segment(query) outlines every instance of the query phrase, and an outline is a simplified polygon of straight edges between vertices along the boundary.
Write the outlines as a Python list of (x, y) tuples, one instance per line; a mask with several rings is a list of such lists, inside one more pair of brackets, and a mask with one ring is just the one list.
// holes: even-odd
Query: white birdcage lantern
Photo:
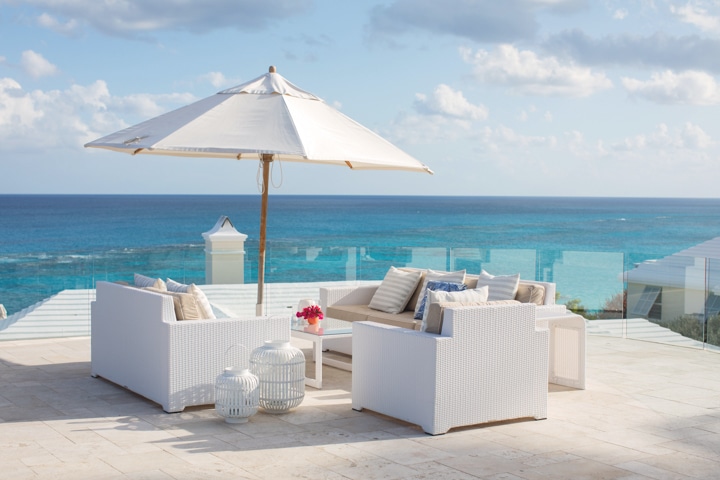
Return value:
[[(243, 366), (229, 366), (216, 378), (215, 393), (215, 402), (216, 412), (229, 423), (244, 423), (248, 421), (249, 417), (257, 413), (259, 405), (259, 378)], [(232, 346), (226, 352), (226, 361), (228, 352), (236, 346)]]
[(250, 360), (251, 370), (259, 378), (259, 405), (268, 413), (283, 413), (300, 405), (304, 398), (305, 392), (305, 358), (303, 352), (286, 341), (266, 341), (264, 345), (253, 350)]

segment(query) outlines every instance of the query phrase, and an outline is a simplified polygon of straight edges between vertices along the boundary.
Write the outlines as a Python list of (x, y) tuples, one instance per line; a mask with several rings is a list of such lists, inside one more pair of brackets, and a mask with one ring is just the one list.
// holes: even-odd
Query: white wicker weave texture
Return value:
[(179, 412), (188, 406), (214, 404), (216, 378), (225, 368), (224, 354), (230, 346), (240, 344), (249, 352), (269, 339), (290, 341), (290, 320), (287, 316), (230, 318), (208, 320), (176, 321), (171, 297), (107, 282), (97, 282), (97, 300), (92, 304), (91, 369), (92, 376), (100, 376), (158, 403), (168, 412)]
[(535, 326), (535, 305), (514, 305), (452, 308), (446, 310), (442, 336), (369, 322), (353, 322), (353, 372), (352, 403), (355, 410), (368, 409), (419, 425), (430, 435), (446, 433), (450, 428), (502, 420), (530, 417), (542, 419), (547, 417), (548, 371), (548, 330)]

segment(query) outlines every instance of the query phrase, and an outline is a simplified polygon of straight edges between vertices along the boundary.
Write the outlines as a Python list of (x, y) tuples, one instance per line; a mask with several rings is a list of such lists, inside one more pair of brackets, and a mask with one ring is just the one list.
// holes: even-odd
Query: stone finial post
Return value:
[(237, 231), (227, 216), (221, 216), (212, 229), (202, 234), (205, 241), (206, 269), (206, 284), (244, 284), (244, 260), (245, 256), (244, 243), (248, 236)]

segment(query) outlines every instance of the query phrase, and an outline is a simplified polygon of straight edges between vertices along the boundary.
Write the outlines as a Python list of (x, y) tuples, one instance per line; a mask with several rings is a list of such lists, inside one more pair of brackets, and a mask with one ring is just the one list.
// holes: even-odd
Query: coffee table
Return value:
[(312, 341), (313, 343), (313, 360), (315, 364), (315, 378), (306, 377), (305, 384), (318, 389), (322, 389), (322, 365), (324, 364), (349, 371), (353, 370), (351, 362), (344, 361), (325, 357), (324, 360), (322, 354), (323, 350), (322, 343), (324, 338), (331, 338), (335, 339), (352, 337), (352, 322), (326, 317), (316, 325), (309, 325), (303, 320), (291, 322), (291, 337)]

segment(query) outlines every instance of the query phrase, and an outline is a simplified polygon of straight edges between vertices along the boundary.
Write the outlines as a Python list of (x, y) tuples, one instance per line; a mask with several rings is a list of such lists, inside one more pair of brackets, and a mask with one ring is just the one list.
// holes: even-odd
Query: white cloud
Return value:
[(229, 84), (229, 82), (225, 75), (220, 72), (210, 72), (200, 76), (200, 80), (209, 82), (213, 87), (218, 88), (227, 87)]
[(474, 53), (469, 49), (461, 49), (461, 55), (466, 62), (473, 65), (475, 77), (482, 82), (509, 86), (513, 92), (528, 95), (584, 97), (605, 89), (612, 87), (612, 83), (604, 73), (597, 73), (588, 68), (569, 63), (563, 64), (556, 56), (541, 57), (529, 50), (519, 50), (512, 45), (504, 44), (499, 46), (492, 52), (480, 49)]
[(468, 120), (485, 120), (488, 116), (488, 109), (483, 105), (475, 105), (471, 103), (466, 99), (461, 91), (457, 91), (444, 84), (439, 84), (430, 96), (423, 94), (416, 94), (415, 109), (419, 112), (424, 114), (439, 115), (454, 118)]
[(622, 77), (622, 84), (630, 96), (642, 98), (650, 101), (665, 104), (714, 105), (720, 103), (720, 88), (714, 78), (705, 72), (695, 71), (687, 71), (676, 74), (672, 71), (668, 70), (661, 73), (654, 73), (649, 80), (643, 81), (631, 78)]
[(625, 19), (628, 15), (629, 13), (627, 9), (622, 8), (616, 10), (613, 15), (613, 18), (617, 20), (621, 20)]
[(21, 66), (25, 72), (34, 78), (39, 78), (41, 77), (54, 75), (59, 72), (56, 66), (47, 60), (42, 55), (30, 50), (22, 51), (21, 62)]
[(705, 150), (715, 145), (714, 141), (700, 126), (687, 122), (682, 127), (671, 130), (666, 123), (659, 124), (653, 132), (645, 134), (639, 134), (631, 137), (627, 137), (621, 141), (611, 145), (612, 150), (619, 152), (635, 152), (649, 150), (655, 150), (664, 154), (669, 150), (689, 150), (696, 151)]
[(57, 18), (47, 13), (43, 13), (38, 16), (37, 21), (39, 25), (60, 34), (70, 36), (77, 34), (80, 26), (78, 21), (71, 19), (64, 23), (60, 22)]
[(42, 155), (50, 149), (80, 150), (84, 143), (130, 125), (125, 119), (132, 119), (131, 124), (165, 112), (176, 104), (184, 104), (195, 99), (191, 94), (150, 95), (140, 94), (117, 97), (112, 96), (105, 81), (97, 81), (89, 85), (74, 85), (64, 90), (39, 90), (27, 91), (15, 80), (3, 77), (0, 81), (0, 149), (6, 151), (17, 149), (25, 152), (36, 151)]
[(678, 17), (683, 22), (693, 25), (706, 32), (720, 32), (720, 16), (717, 11), (719, 7), (717, 2), (695, 1), (692, 0), (680, 6), (670, 5), (670, 11)]
[(133, 94), (123, 97), (111, 97), (108, 101), (108, 105), (109, 109), (135, 117), (144, 120), (156, 116), (183, 105), (191, 103), (198, 99), (191, 94), (173, 93), (175, 94)]
[(450, 118), (440, 115), (416, 115), (403, 112), (395, 119), (386, 131), (380, 132), (383, 137), (400, 144), (425, 144), (429, 143), (454, 141), (467, 136), (470, 128), (470, 122)]
[(36, 109), (34, 104), (27, 94), (24, 93), (20, 84), (14, 80), (9, 78), (0, 78), (0, 130), (14, 126), (22, 128), (32, 125), (35, 120), (42, 117), (42, 112)]
[(504, 125), (500, 125), (496, 127), (486, 127), (479, 132), (478, 139), (482, 145), (492, 151), (500, 151), (501, 149), (514, 148), (543, 147), (548, 147), (553, 148), (557, 146), (557, 138), (554, 136), (542, 136), (524, 135)]

